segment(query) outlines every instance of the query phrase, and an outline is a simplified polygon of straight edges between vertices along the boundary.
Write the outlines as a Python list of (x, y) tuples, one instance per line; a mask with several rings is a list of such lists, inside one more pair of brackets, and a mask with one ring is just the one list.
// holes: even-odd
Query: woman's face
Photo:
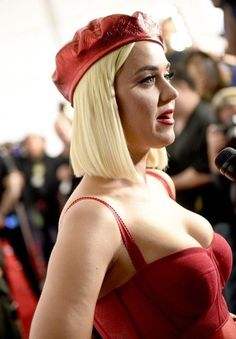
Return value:
[(169, 64), (162, 48), (159, 44), (153, 42), (144, 41), (136, 43), (129, 56), (116, 77), (116, 97), (120, 116), (122, 124), (131, 156), (143, 155), (151, 148), (160, 148), (168, 145), (174, 141), (174, 121), (173, 117), (174, 109), (174, 101), (177, 96), (177, 92), (170, 83), (170, 79)]
[(204, 57), (200, 55), (193, 55), (186, 66), (186, 70), (193, 80), (195, 84), (197, 91), (202, 98), (207, 100), (211, 99), (212, 96), (220, 85), (221, 79), (220, 80), (217, 67), (213, 60), (209, 56), (209, 58)]

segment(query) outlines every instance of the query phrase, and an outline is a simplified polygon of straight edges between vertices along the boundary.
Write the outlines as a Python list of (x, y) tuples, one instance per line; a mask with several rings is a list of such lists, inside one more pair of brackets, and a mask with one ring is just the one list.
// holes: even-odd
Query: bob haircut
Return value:
[[(89, 68), (80, 81), (75, 90), (73, 98), (74, 114), (72, 125), (72, 133), (70, 153), (72, 167), (75, 175), (80, 176), (87, 174), (91, 176), (97, 176), (105, 178), (122, 179), (126, 179), (135, 182), (140, 182), (141, 179), (135, 168), (128, 149), (118, 110), (114, 87), (116, 74), (124, 63), (132, 49), (135, 43), (130, 43), (106, 55)], [(167, 165), (167, 155), (166, 148), (150, 149), (147, 159), (147, 168), (153, 168), (164, 169)]]

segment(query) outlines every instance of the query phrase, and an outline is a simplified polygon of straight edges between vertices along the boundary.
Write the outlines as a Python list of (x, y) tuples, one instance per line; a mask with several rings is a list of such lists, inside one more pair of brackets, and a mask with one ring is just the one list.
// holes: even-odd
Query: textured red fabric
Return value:
[[(222, 290), (230, 274), (232, 265), (232, 253), (230, 247), (224, 238), (215, 232), (212, 242), (208, 248), (192, 247), (176, 252), (150, 263), (146, 264), (142, 254), (139, 250), (125, 224), (116, 211), (106, 202), (95, 197), (80, 197), (71, 203), (67, 210), (76, 203), (85, 199), (92, 199), (103, 204), (111, 210), (116, 219), (121, 233), (122, 239), (136, 270), (135, 275), (122, 286), (114, 290), (104, 297), (98, 300), (95, 312), (94, 324), (103, 339), (136, 339), (140, 338), (157, 339), (231, 339), (236, 338), (236, 325), (229, 316), (228, 308), (222, 294)], [(167, 189), (168, 184), (162, 177), (161, 181)], [(158, 174), (156, 179), (160, 180)], [(171, 191), (167, 190), (170, 196)]]
[[(98, 301), (95, 316), (95, 326), (104, 339), (112, 338), (131, 338), (192, 339), (217, 338), (217, 331), (222, 331), (222, 327), (227, 320), (229, 315), (226, 303), (222, 295), (222, 289), (230, 273), (232, 260), (230, 248), (224, 239), (219, 234), (214, 234), (214, 238), (210, 247), (206, 249), (194, 247), (185, 249), (169, 255), (143, 267), (125, 284)], [(230, 326), (230, 333), (236, 337), (236, 326)], [(131, 329), (123, 324), (123, 319), (133, 325)], [(224, 336), (228, 339), (232, 337)], [(123, 336), (119, 336), (121, 332)]]
[(91, 65), (110, 52), (122, 46), (132, 42), (145, 40), (152, 41), (161, 45), (162, 47), (162, 40), (160, 36), (160, 32), (156, 23), (148, 16), (140, 12), (135, 12), (132, 16), (121, 14), (115, 14), (93, 20), (86, 26), (76, 32), (72, 40), (63, 47), (56, 55), (56, 69), (52, 77), (55, 84), (64, 97), (72, 103), (73, 95), (76, 86), (81, 78)]

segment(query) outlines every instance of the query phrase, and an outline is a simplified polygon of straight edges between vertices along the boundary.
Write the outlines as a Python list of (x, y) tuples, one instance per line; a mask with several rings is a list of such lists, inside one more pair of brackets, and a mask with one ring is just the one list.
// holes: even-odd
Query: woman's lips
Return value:
[(173, 117), (174, 111), (175, 110), (169, 109), (167, 110), (162, 113), (157, 117), (157, 121), (163, 124), (169, 125), (173, 125), (174, 123), (174, 119)]

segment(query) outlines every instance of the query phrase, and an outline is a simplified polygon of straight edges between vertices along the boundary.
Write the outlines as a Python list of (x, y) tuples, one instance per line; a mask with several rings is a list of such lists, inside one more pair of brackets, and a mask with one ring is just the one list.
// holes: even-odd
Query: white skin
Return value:
[[(145, 173), (147, 153), (151, 147), (163, 147), (174, 141), (173, 112), (163, 117), (163, 112), (174, 107), (174, 103), (177, 93), (170, 83), (168, 72), (168, 63), (161, 46), (151, 42), (137, 42), (116, 78), (116, 94), (121, 118), (131, 155), (137, 170), (142, 176), (143, 180), (139, 183), (133, 183), (126, 180), (105, 179), (100, 177), (85, 176), (68, 201), (65, 208), (79, 196), (96, 196), (108, 202), (115, 208), (127, 225), (142, 253), (147, 263), (151, 262), (174, 252), (191, 247), (208, 247), (212, 240), (213, 232), (211, 225), (202, 217), (184, 209), (169, 197), (164, 187), (159, 181)], [(90, 200), (83, 200), (68, 210), (61, 219), (57, 242), (53, 250), (49, 263), (47, 276), (43, 291), (32, 324), (30, 339), (66, 339), (91, 338), (94, 311), (97, 300), (123, 284), (135, 274), (135, 270), (123, 244), (117, 224), (110, 210), (101, 204)], [(165, 173), (158, 171), (161, 175), (165, 176), (174, 190), (173, 183)]]

